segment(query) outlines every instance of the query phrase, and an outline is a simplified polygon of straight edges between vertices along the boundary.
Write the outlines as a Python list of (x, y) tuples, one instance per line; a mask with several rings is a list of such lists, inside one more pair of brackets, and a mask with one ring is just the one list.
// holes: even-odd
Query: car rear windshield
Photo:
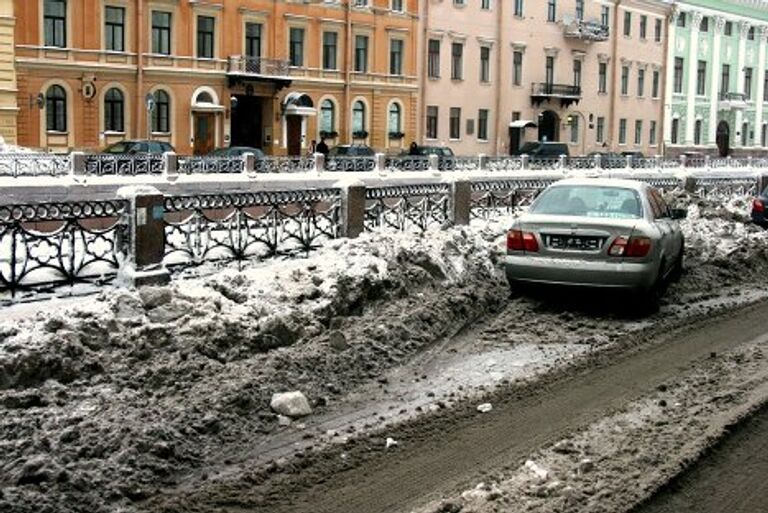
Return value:
[(632, 189), (608, 186), (570, 185), (553, 186), (542, 193), (532, 206), (530, 211), (536, 214), (621, 219), (639, 219), (643, 216), (642, 204), (639, 193)]

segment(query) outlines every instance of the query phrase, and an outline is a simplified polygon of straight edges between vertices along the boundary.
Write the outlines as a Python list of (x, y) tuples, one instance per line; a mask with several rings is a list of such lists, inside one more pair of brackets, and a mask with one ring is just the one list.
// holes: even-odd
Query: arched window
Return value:
[(124, 97), (122, 92), (116, 88), (111, 88), (106, 93), (104, 102), (105, 114), (105, 131), (116, 132), (124, 132)]
[(353, 108), (353, 114), (352, 125), (353, 133), (365, 131), (366, 121), (366, 109), (365, 104), (359, 100), (354, 103)]
[(53, 85), (46, 91), (46, 127), (48, 131), (67, 132), (67, 96), (65, 90), (60, 85)]
[(402, 111), (401, 106), (397, 103), (391, 103), (389, 110), (389, 133), (393, 134), (397, 133), (398, 134), (402, 132)]
[(205, 91), (201, 92), (197, 95), (195, 103), (199, 104), (203, 104), (205, 103), (209, 104), (213, 104), (214, 102), (212, 95), (208, 92)]
[(152, 116), (152, 132), (159, 133), (170, 133), (170, 98), (167, 92), (159, 90), (154, 93), (155, 103), (155, 107)]
[(328, 133), (335, 131), (335, 107), (334, 103), (330, 100), (327, 99), (322, 101), (321, 108), (320, 131)]

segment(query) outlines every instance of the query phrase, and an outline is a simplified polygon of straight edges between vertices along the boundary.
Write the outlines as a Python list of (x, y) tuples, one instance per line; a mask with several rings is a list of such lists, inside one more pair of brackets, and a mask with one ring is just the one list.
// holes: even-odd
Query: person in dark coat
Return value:
[(415, 141), (411, 143), (409, 150), (409, 155), (414, 156), (418, 156), (419, 154), (419, 149), (418, 145)]
[(321, 140), (319, 144), (317, 144), (316, 148), (316, 152), (322, 154), (327, 157), (329, 153), (329, 148), (327, 144), (326, 143), (324, 138), (321, 138)]

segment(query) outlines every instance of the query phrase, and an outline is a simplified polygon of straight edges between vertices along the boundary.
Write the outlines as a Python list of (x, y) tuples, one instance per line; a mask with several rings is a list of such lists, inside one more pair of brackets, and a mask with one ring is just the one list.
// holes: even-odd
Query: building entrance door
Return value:
[(522, 134), (522, 129), (517, 127), (510, 127), (509, 130), (510, 143), (509, 146), (509, 155), (518, 155), (521, 146)]
[(301, 156), (302, 121), (302, 117), (295, 115), (286, 115), (287, 133), (287, 151), (289, 156)]
[(232, 109), (232, 123), (231, 146), (242, 146), (251, 147), (263, 149), (263, 101), (261, 97), (242, 95), (235, 95), (237, 102), (236, 107)]
[(554, 111), (548, 110), (541, 113), (539, 119), (539, 141), (554, 142), (559, 141), (559, 132), (560, 120), (558, 115)]
[(194, 113), (194, 136), (193, 151), (195, 155), (203, 155), (208, 153), (215, 148), (215, 114), (211, 113)]
[(729, 124), (725, 121), (721, 121), (718, 125), (716, 135), (716, 143), (721, 157), (726, 157), (730, 152), (730, 131)]

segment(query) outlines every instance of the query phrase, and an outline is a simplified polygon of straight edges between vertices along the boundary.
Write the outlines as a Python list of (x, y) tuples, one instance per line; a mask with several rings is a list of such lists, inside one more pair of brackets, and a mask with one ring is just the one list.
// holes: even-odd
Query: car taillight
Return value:
[(537, 240), (534, 234), (529, 232), (524, 232), (520, 230), (511, 230), (508, 232), (507, 243), (507, 249), (510, 251), (519, 251), (538, 252), (539, 248)]
[(764, 213), (765, 209), (765, 205), (762, 200), (758, 199), (754, 199), (752, 207), (753, 212), (756, 213)]
[(651, 249), (651, 239), (647, 237), (631, 237), (629, 238), (621, 236), (614, 241), (610, 247), (608, 253), (610, 256), (621, 257), (644, 257), (648, 255)]

